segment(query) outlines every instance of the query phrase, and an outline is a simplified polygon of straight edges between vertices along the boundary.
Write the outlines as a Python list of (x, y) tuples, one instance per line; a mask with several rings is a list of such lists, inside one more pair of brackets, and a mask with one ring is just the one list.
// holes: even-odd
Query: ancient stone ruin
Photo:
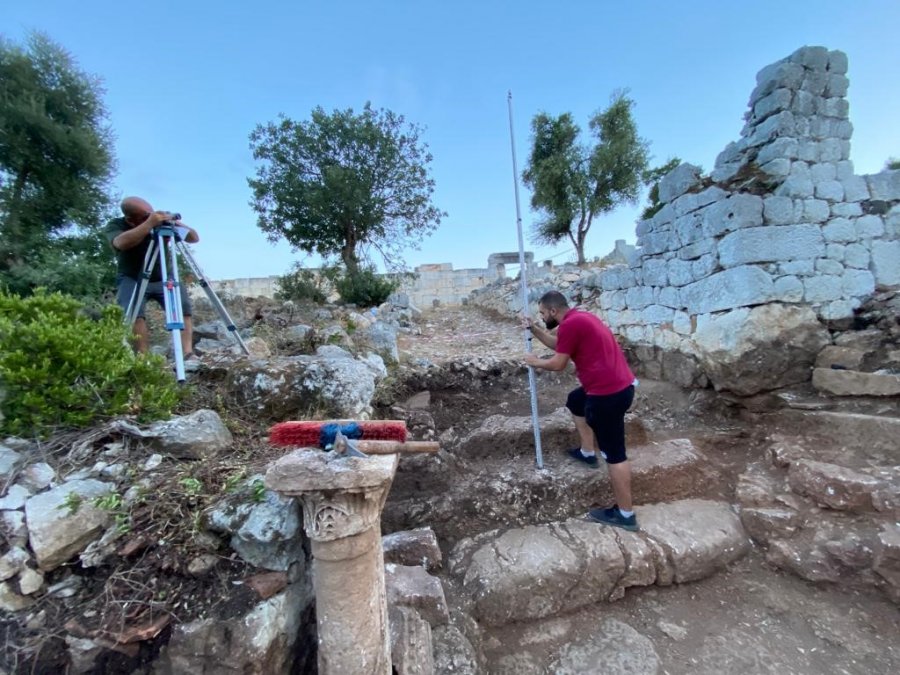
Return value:
[[(710, 176), (685, 163), (661, 180), (659, 212), (638, 225), (638, 243), (593, 268), (533, 269), (532, 301), (552, 287), (604, 318), (618, 332), (640, 380), (626, 429), (640, 532), (615, 531), (584, 520), (585, 510), (613, 500), (606, 472), (570, 462), (563, 451), (576, 440), (564, 400), (574, 381), (569, 373), (540, 373), (537, 388), (545, 468), (536, 469), (522, 338), (513, 316), (522, 308), (516, 280), (493, 280), (464, 307), (421, 313), (400, 299), (371, 312), (240, 300), (233, 309), (254, 357), (232, 354), (220, 330), (198, 321), (202, 362), (194, 376), (204, 408), (148, 427), (118, 419), (54, 450), (11, 438), (0, 446), (0, 515), (6, 544), (0, 559), (0, 595), (11, 662), (74, 672), (221, 673), (645, 673), (894, 672), (900, 669), (900, 461), (900, 171), (857, 177), (850, 162), (846, 56), (807, 46), (760, 72), (741, 137), (722, 152)], [(414, 439), (440, 441), (436, 456), (335, 457), (313, 448), (275, 449), (264, 442), (266, 426), (285, 419), (402, 419)], [(129, 508), (151, 511), (176, 492), (180, 498), (167, 517), (185, 527), (123, 532), (115, 520)], [(203, 590), (184, 602), (166, 604), (169, 594), (191, 585)], [(195, 475), (222, 490), (214, 495), (195, 493)], [(122, 496), (115, 509), (98, 498)]]

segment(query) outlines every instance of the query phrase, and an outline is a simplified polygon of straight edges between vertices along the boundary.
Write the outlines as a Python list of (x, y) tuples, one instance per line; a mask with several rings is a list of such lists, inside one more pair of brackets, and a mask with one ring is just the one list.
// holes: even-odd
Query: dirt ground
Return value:
[[(482, 631), (481, 642), (488, 673), (548, 672), (554, 656), (567, 644), (592, 640), (611, 617), (628, 625), (652, 643), (661, 672), (674, 675), (702, 673), (900, 673), (900, 617), (896, 607), (875, 591), (812, 584), (768, 566), (761, 552), (755, 551), (728, 570), (704, 581), (680, 586), (632, 589), (618, 602), (590, 607), (566, 616)], [(41, 628), (31, 631), (22, 618), (0, 617), (0, 644), (5, 643), (6, 672), (58, 673), (65, 668), (64, 624), (75, 618), (86, 629), (97, 628), (111, 605), (158, 609), (179, 623), (201, 617), (235, 617), (257, 600), (253, 594), (234, 591), (257, 571), (224, 549), (213, 575), (192, 582), (182, 568), (203, 551), (200, 541), (178, 523), (192, 522), (221, 493), (232, 478), (260, 473), (279, 452), (264, 441), (268, 422), (225, 402), (213, 382), (196, 387), (182, 414), (204, 406), (218, 411), (236, 438), (230, 454), (202, 464), (175, 467), (156, 491), (167, 499), (149, 503), (133, 514), (136, 529), (122, 543), (134, 543), (134, 553), (122, 557), (120, 568), (107, 566), (79, 578), (84, 592), (64, 600), (42, 600), (32, 613), (40, 618)], [(662, 382), (641, 381), (632, 412), (652, 439), (687, 437), (710, 459), (712, 478), (694, 495), (732, 501), (737, 476), (762, 453), (766, 431), (746, 424), (710, 391), (687, 392)], [(474, 356), (518, 362), (524, 351), (524, 334), (514, 322), (486, 315), (475, 308), (433, 310), (423, 315), (412, 332), (399, 335), (401, 361), (441, 363), (470, 361)], [(490, 415), (527, 416), (531, 413), (528, 381), (523, 370), (512, 375), (485, 375), (475, 387), (462, 375), (454, 385), (431, 387), (428, 411), (434, 420), (435, 438), (452, 429), (458, 437), (476, 428)], [(539, 373), (537, 380), (539, 414), (548, 415), (564, 404), (566, 393), (576, 385), (572, 373)], [(98, 672), (143, 672), (166, 638), (168, 627), (155, 640), (142, 643), (140, 655), (107, 662)], [(545, 463), (552, 468), (566, 463), (562, 447), (544, 447)], [(200, 495), (186, 493), (182, 487), (186, 477), (206, 486)], [(449, 606), (455, 606), (454, 580), (444, 578)], [(490, 471), (496, 467), (487, 462), (466, 469)], [(143, 549), (139, 532), (156, 544)], [(453, 542), (440, 542), (446, 555)], [(648, 672), (623, 669), (604, 672)], [(592, 506), (573, 504), (573, 510)]]
[[(674, 675), (705, 673), (900, 673), (900, 615), (896, 606), (875, 590), (811, 583), (767, 565), (762, 551), (754, 549), (748, 556), (711, 579), (683, 585), (629, 590), (621, 601), (587, 608), (566, 616), (486, 630), (481, 635), (489, 673), (549, 672), (553, 659), (565, 645), (592, 640), (602, 633), (605, 620), (615, 618), (649, 639), (658, 658), (659, 672)], [(642, 381), (633, 409), (653, 438), (687, 437), (711, 460), (715, 478), (697, 496), (734, 501), (735, 481), (749, 463), (761, 457), (766, 431), (743, 423), (733, 408), (717, 404), (713, 392), (686, 392), (661, 382)], [(432, 311), (420, 320), (420, 333), (402, 337), (400, 350), (410, 359), (428, 359), (437, 363), (483, 356), (518, 360), (524, 351), (523, 335), (514, 323), (463, 308)], [(471, 430), (490, 414), (530, 415), (530, 394), (526, 376), (517, 378), (501, 378), (475, 391), (458, 388), (431, 392), (431, 410), (438, 435), (450, 427)], [(571, 373), (557, 374), (540, 372), (537, 385), (540, 415), (548, 414), (564, 403), (566, 392), (576, 385)], [(562, 448), (543, 448), (546, 462), (558, 462)], [(618, 672), (652, 672), (632, 663)], [(452, 596), (454, 583), (446, 578), (445, 587)]]

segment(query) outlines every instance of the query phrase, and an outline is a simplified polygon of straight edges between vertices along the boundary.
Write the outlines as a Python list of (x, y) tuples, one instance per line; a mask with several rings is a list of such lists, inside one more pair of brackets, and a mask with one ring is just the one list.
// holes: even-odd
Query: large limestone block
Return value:
[(773, 279), (767, 272), (756, 266), (745, 265), (728, 269), (682, 287), (680, 296), (683, 307), (691, 314), (701, 314), (766, 303), (776, 298)]
[(236, 363), (227, 368), (223, 374), (227, 379), (228, 387), (239, 403), (276, 418), (289, 419), (307, 412), (314, 402), (320, 407), (323, 414), (336, 417), (358, 418), (369, 411), (376, 384), (386, 373), (382, 359), (374, 354), (367, 359), (355, 359), (350, 353), (332, 344), (320, 348), (315, 356), (297, 356)]
[(900, 523), (883, 523), (878, 538), (878, 547), (875, 555), (874, 570), (886, 583), (888, 593), (895, 602), (900, 602)]
[(808, 497), (821, 506), (832, 509), (859, 512), (874, 511), (873, 493), (884, 487), (883, 481), (865, 474), (833, 464), (804, 459), (793, 462), (789, 469), (788, 478), (791, 489), (798, 494)]
[(815, 368), (813, 372), (812, 381), (814, 388), (838, 396), (900, 396), (900, 375), (888, 373), (872, 373), (849, 370), (825, 368)]
[(213, 410), (201, 409), (183, 417), (175, 417), (170, 420), (153, 423), (147, 430), (139, 430), (126, 422), (120, 422), (119, 427), (127, 433), (151, 440), (152, 444), (162, 452), (182, 459), (199, 459), (229, 448), (233, 441), (232, 435), (217, 413)]
[[(797, 511), (791, 508), (774, 506), (776, 507), (751, 507), (741, 509), (741, 521), (748, 534), (757, 542), (765, 543), (776, 538), (790, 538), (798, 531), (800, 523), (800, 517)], [(771, 494), (766, 496), (771, 498)]]
[(21, 458), (21, 454), (4, 445), (0, 444), (0, 478), (5, 478), (12, 470)]
[(256, 605), (248, 613), (225, 620), (209, 618), (177, 625), (173, 628), (171, 637), (153, 667), (153, 675), (174, 675), (186, 673), (241, 673), (247, 675), (264, 675), (289, 672), (297, 657), (295, 642), (302, 638), (301, 621), (307, 618), (307, 610), (312, 602), (312, 593), (307, 583), (298, 582), (291, 584), (282, 592)]
[(763, 198), (758, 196), (742, 193), (733, 195), (726, 199), (713, 203), (703, 211), (703, 227), (704, 235), (708, 237), (715, 237), (725, 233), (744, 228), (763, 225)]
[(672, 202), (676, 198), (699, 184), (701, 172), (700, 167), (686, 163), (682, 163), (663, 177), (658, 184), (659, 201), (666, 203)]
[(718, 244), (719, 262), (725, 269), (750, 263), (781, 261), (822, 257), (825, 252), (825, 242), (820, 227), (812, 224), (755, 227), (739, 230), (726, 235)]
[(605, 619), (600, 625), (598, 630), (591, 633), (588, 639), (569, 643), (561, 649), (557, 658), (547, 671), (556, 675), (582, 675), (590, 673), (641, 675), (656, 675), (660, 670), (660, 660), (652, 641), (627, 624), (615, 619)]
[[(530, 416), (515, 416), (493, 415), (484, 420), (480, 426), (462, 439), (459, 446), (454, 451), (455, 455), (472, 458), (510, 456), (510, 457), (533, 453), (534, 443), (534, 432), (533, 421)], [(539, 418), (542, 445), (564, 447), (574, 441), (573, 432), (574, 427), (571, 414), (566, 408), (560, 407), (550, 414)], [(629, 417), (626, 421), (626, 435), (631, 443), (639, 442), (647, 436), (642, 423), (637, 417)]]
[(391, 658), (393, 671), (398, 675), (434, 675), (434, 661), (431, 625), (414, 610), (407, 607), (391, 606), (389, 610), (391, 645)]
[(808, 381), (811, 376), (812, 365), (821, 349), (830, 342), (829, 333), (819, 322), (811, 308), (772, 303), (749, 309), (740, 309), (699, 322), (694, 337), (701, 365), (716, 389), (729, 391), (746, 396), (796, 383)]
[(440, 568), (442, 559), (442, 555), (434, 532), (429, 526), (412, 530), (397, 532), (381, 537), (385, 563), (391, 563), (409, 566), (419, 565), (430, 571)]
[(836, 345), (827, 345), (817, 357), (815, 364), (816, 368), (830, 369), (833, 365), (841, 368), (854, 370), (860, 367), (868, 353), (866, 350), (849, 347), (844, 347)]
[(88, 544), (100, 536), (110, 522), (109, 513), (95, 506), (93, 500), (108, 494), (112, 488), (109, 484), (95, 480), (75, 480), (30, 498), (25, 505), (25, 513), (31, 548), (41, 569), (47, 571), (52, 570), (86, 548)]
[(431, 575), (422, 567), (390, 564), (385, 564), (385, 583), (388, 606), (408, 607), (415, 610), (433, 627), (446, 624), (449, 620), (449, 614), (443, 588), (439, 579)]
[(447, 625), (433, 630), (432, 635), (435, 673), (452, 673), (456, 675), (479, 675), (480, 672), (478, 654), (465, 634), (457, 626)]
[(900, 464), (900, 445), (897, 441), (900, 436), (900, 419), (887, 416), (825, 411), (813, 411), (785, 409), (774, 414), (771, 424), (791, 429), (793, 433), (805, 435), (812, 439), (827, 441), (827, 446), (842, 447), (852, 451), (858, 459), (865, 459), (877, 464)]
[(678, 584), (705, 578), (746, 554), (749, 549), (749, 542), (738, 517), (727, 503), (707, 500), (691, 499), (676, 502), (638, 507), (636, 511), (641, 530), (646, 536), (662, 545), (674, 570), (674, 581)]
[(890, 170), (881, 172), (877, 174), (867, 175), (866, 178), (872, 199), (888, 201), (900, 200), (900, 170)]
[(861, 573), (863, 579), (872, 583), (871, 569), (875, 566), (879, 549), (879, 529), (877, 524), (870, 520), (846, 517), (846, 515), (827, 511), (805, 517), (802, 530), (788, 539), (771, 539), (765, 556), (770, 563), (811, 581), (845, 581), (850, 577)]
[(488, 625), (498, 625), (553, 616), (595, 603), (620, 598), (626, 587), (687, 582), (707, 577), (746, 553), (749, 543), (737, 516), (726, 503), (703, 500), (687, 500), (636, 508), (641, 531), (632, 533), (580, 519), (572, 519), (561, 523), (490, 532), (460, 543), (454, 550), (452, 568), (455, 574), (462, 574), (464, 587), (474, 603), (476, 618)]
[(900, 286), (900, 241), (893, 241), (874, 241), (872, 245), (872, 264), (876, 282), (883, 286)]
[[(578, 583), (584, 570), (582, 552), (572, 543), (564, 542), (559, 536), (559, 531), (546, 526), (531, 526), (508, 531), (475, 552), (463, 580), (465, 588), (475, 599), (475, 613), (479, 620), (491, 625), (501, 625), (515, 621), (550, 616), (571, 608), (563, 607), (563, 600)], [(592, 550), (618, 557), (623, 570), (625, 564), (611, 531), (599, 530)], [(584, 587), (586, 595), (591, 590)]]

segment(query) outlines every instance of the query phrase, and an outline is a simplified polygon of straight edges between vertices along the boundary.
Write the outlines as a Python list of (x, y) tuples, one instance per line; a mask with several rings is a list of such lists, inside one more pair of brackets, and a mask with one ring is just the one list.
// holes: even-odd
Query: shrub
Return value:
[(99, 319), (90, 318), (79, 301), (59, 293), (50, 294), (40, 288), (32, 297), (23, 298), (0, 291), (0, 388), (3, 392), (0, 432), (18, 435), (45, 436), (58, 427), (84, 427), (104, 418), (127, 413), (146, 421), (168, 417), (180, 397), (178, 386), (161, 357), (153, 355), (134, 355), (129, 345), (130, 331), (123, 323), (122, 310), (116, 306), (105, 307)]
[(323, 288), (321, 279), (311, 270), (301, 268), (296, 262), (291, 272), (278, 278), (275, 299), (282, 301), (288, 300), (297, 301), (310, 301), (320, 304), (326, 303), (326, 294)]
[(397, 280), (386, 276), (379, 275), (371, 268), (361, 268), (354, 272), (346, 272), (335, 280), (335, 287), (343, 302), (356, 305), (363, 308), (381, 305), (398, 288), (399, 284)]

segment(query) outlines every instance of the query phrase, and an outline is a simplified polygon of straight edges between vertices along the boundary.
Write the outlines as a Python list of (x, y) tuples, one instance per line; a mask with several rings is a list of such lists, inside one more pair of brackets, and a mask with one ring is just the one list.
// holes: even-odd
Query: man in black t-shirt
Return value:
[[(154, 211), (148, 202), (138, 197), (128, 197), (121, 202), (121, 209), (124, 217), (110, 220), (105, 229), (106, 238), (117, 253), (117, 303), (126, 311), (134, 291), (139, 287), (147, 250), (153, 238), (151, 233), (154, 228), (166, 221), (172, 222), (173, 214), (162, 211)], [(135, 348), (140, 352), (146, 352), (149, 345), (149, 334), (144, 315), (146, 298), (152, 298), (163, 306), (163, 286), (159, 258), (164, 252), (160, 251), (150, 277), (145, 297), (141, 303), (133, 329), (137, 338)], [(184, 324), (181, 336), (183, 353), (186, 359), (192, 356), (193, 341), (192, 330), (192, 307), (184, 283), (180, 287)], [(200, 240), (196, 232), (179, 221), (174, 221), (178, 226), (188, 230), (183, 240), (191, 244)]]

